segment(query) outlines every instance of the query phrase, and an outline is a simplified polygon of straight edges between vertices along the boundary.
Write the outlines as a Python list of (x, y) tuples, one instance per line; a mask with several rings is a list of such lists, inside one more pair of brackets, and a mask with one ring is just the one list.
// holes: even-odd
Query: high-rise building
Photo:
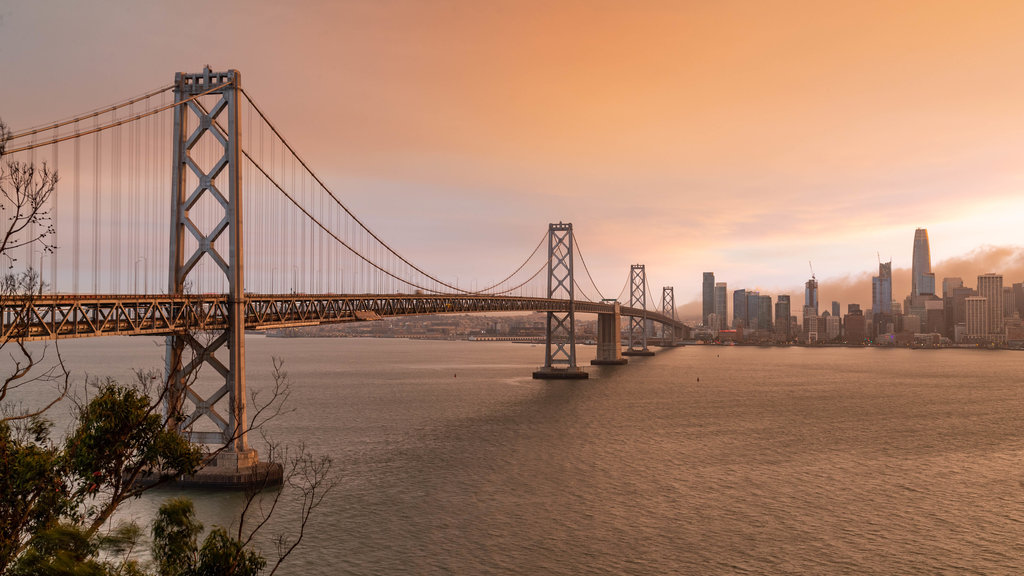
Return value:
[(831, 301), (831, 314), (833, 317), (840, 318), (840, 303), (837, 301)]
[(770, 295), (760, 295), (759, 299), (758, 314), (758, 325), (760, 330), (771, 331), (772, 329), (772, 300)]
[(728, 329), (728, 320), (727, 309), (728, 305), (727, 286), (726, 282), (717, 282), (714, 287), (714, 313), (718, 315), (720, 324), (720, 329)]
[(890, 314), (892, 311), (892, 263), (891, 261), (884, 263), (879, 263), (879, 275), (872, 278), (872, 310), (875, 315), (882, 314)]
[(988, 323), (988, 303), (986, 298), (982, 296), (970, 296), (965, 299), (965, 312), (967, 335), (973, 338), (988, 338), (990, 330)]
[[(949, 277), (943, 278), (942, 285), (942, 290), (943, 306), (945, 321), (945, 326), (944, 335), (953, 339), (954, 333), (954, 329), (957, 322), (955, 313), (953, 291), (959, 288), (963, 288), (963, 280), (959, 277)], [(958, 322), (965, 322), (962, 318)]]
[(934, 294), (935, 290), (934, 276), (931, 272), (929, 239), (927, 229), (919, 228), (915, 231), (913, 248), (912, 279), (911, 296), (918, 296), (922, 294)]
[(713, 272), (703, 272), (702, 301), (702, 322), (706, 327), (708, 320), (708, 316), (715, 312), (714, 301), (714, 295), (715, 277)]
[(952, 288), (949, 293), (950, 306), (948, 310), (946, 319), (948, 335), (955, 335), (955, 325), (966, 323), (966, 298), (978, 296), (978, 292), (972, 288), (964, 286)]
[(1003, 286), (1003, 314), (1004, 320), (1013, 319), (1016, 314), (1017, 316), (1017, 309), (1015, 297), (1015, 293), (1012, 286)]
[(1003, 295), (1003, 279), (1002, 275), (990, 273), (978, 276), (978, 282), (977, 289), (979, 296), (987, 299), (986, 318), (986, 324), (990, 333), (1000, 335), (1004, 332), (1003, 313), (1003, 305), (1002, 301)]
[(804, 317), (808, 316), (809, 309), (813, 312), (813, 316), (818, 316), (819, 309), (818, 292), (818, 283), (815, 277), (812, 274), (812, 278), (805, 283), (805, 292)]
[(745, 326), (746, 327), (752, 330), (758, 330), (762, 329), (759, 323), (759, 305), (760, 295), (758, 291), (746, 291), (747, 299)]
[(963, 280), (959, 277), (948, 277), (943, 279), (942, 284), (943, 294), (943, 298), (951, 295), (952, 289), (956, 288), (963, 287)]
[(1024, 283), (1014, 283), (1012, 286), (1014, 292), (1015, 302), (1018, 314), (1024, 320)]
[(775, 307), (775, 323), (777, 338), (782, 341), (789, 341), (792, 336), (790, 329), (791, 304), (789, 295), (778, 295)]
[(737, 329), (741, 327), (745, 328), (748, 327), (746, 323), (747, 315), (747, 294), (745, 289), (741, 289), (733, 291), (733, 327)]

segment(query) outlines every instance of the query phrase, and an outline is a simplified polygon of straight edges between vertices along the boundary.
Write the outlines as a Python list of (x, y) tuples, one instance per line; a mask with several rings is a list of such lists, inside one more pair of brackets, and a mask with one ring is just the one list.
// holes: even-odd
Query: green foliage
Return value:
[(255, 576), (265, 567), (266, 561), (257, 553), (244, 547), (243, 543), (229, 536), (224, 529), (218, 527), (211, 531), (205, 540), (199, 552), (199, 558), (195, 567), (186, 574), (190, 576)]
[(144, 492), (137, 479), (156, 474), (163, 478), (192, 473), (201, 465), (201, 452), (180, 434), (167, 428), (155, 402), (141, 390), (107, 381), (97, 394), (79, 409), (77, 423), (64, 443), (51, 441), (51, 424), (40, 417), (0, 422), (0, 574), (130, 574), (139, 572), (134, 563), (124, 562), (115, 570), (95, 560), (101, 546), (109, 553), (122, 554), (132, 549), (139, 539), (139, 528), (126, 526), (100, 538), (96, 533), (121, 503)]
[(178, 433), (167, 429), (161, 415), (151, 406), (149, 397), (136, 389), (107, 382), (93, 399), (81, 409), (77, 427), (67, 441), (66, 455), (70, 471), (82, 482), (85, 492), (94, 494), (102, 485), (109, 485), (116, 490), (123, 490), (136, 479), (129, 474), (171, 476), (194, 473), (201, 463), (201, 453)]
[(10, 576), (101, 576), (109, 574), (104, 565), (94, 559), (97, 547), (85, 532), (76, 526), (68, 525), (58, 525), (40, 532), (35, 535), (29, 548), (18, 560), (10, 572)]
[(198, 550), (197, 540), (204, 526), (196, 520), (192, 501), (185, 499), (170, 499), (161, 506), (152, 528), (153, 539), (152, 552), (160, 576), (178, 576), (185, 573), (189, 566), (195, 566)]
[(28, 536), (43, 532), (55, 526), (60, 519), (69, 515), (72, 509), (61, 464), (62, 456), (59, 450), (35, 440), (27, 440), (6, 422), (0, 422), (0, 574), (7, 567), (23, 548)]

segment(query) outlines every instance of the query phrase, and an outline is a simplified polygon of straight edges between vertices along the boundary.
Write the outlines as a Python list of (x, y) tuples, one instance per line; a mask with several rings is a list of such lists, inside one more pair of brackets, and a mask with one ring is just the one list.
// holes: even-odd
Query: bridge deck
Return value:
[[(202, 295), (178, 297), (151, 295), (40, 295), (2, 299), (0, 303), (0, 341), (61, 339), (109, 335), (164, 335), (188, 331), (222, 330), (227, 328), (229, 303), (227, 295)], [(386, 317), (456, 313), (569, 311), (569, 300), (539, 298), (474, 295), (373, 295), (292, 294), (280, 295), (250, 294), (245, 301), (245, 328), (249, 330), (375, 320)], [(644, 316), (659, 323), (680, 327), (682, 323), (655, 312), (621, 306), (620, 313), (624, 316)], [(574, 310), (579, 313), (614, 313), (614, 304), (574, 301)]]

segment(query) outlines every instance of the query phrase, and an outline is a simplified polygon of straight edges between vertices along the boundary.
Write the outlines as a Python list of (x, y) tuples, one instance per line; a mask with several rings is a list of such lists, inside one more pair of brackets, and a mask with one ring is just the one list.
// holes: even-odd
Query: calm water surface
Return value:
[[(1016, 574), (1024, 572), (1024, 413), (1023, 354), (1014, 352), (720, 347), (689, 346), (631, 360), (626, 367), (591, 367), (587, 382), (533, 381), (529, 374), (543, 360), (543, 347), (517, 344), (346, 339), (279, 339), (247, 337), (249, 383), (254, 389), (267, 386), (271, 353), (283, 358), (293, 386), (292, 411), (269, 430), (280, 441), (305, 444), (334, 458), (341, 482), (314, 517), (306, 541), (281, 571), (287, 574)], [(112, 338), (68, 342), (61, 345), (72, 369), (126, 378), (128, 367), (159, 367), (162, 350), (156, 340)], [(241, 498), (232, 494), (193, 492), (206, 524), (234, 524)], [(177, 493), (161, 490), (132, 505), (123, 515), (145, 522), (162, 499)], [(290, 507), (278, 516), (276, 530), (287, 530), (296, 510)], [(581, 360), (589, 363), (595, 348), (580, 347)]]

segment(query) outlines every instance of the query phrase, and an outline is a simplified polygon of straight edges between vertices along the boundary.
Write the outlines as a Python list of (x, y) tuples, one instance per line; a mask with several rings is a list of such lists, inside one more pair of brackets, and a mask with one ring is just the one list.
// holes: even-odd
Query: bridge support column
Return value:
[[(662, 302), (662, 314), (675, 321), (674, 287), (663, 287)], [(662, 347), (674, 347), (676, 342), (675, 328), (669, 324), (662, 324)]]
[(591, 365), (622, 365), (628, 363), (628, 359), (622, 356), (621, 343), (621, 324), (620, 305), (616, 302), (614, 306), (614, 312), (607, 314), (598, 314), (597, 331), (597, 354), (595, 359), (591, 361)]
[(654, 352), (649, 350), (647, 344), (646, 317), (646, 283), (645, 266), (641, 264), (631, 265), (630, 278), (630, 308), (643, 310), (642, 317), (630, 317), (630, 328), (628, 334), (628, 349), (621, 354), (625, 356), (653, 356)]
[[(260, 463), (256, 451), (248, 445), (247, 428), (244, 336), (246, 299), (244, 288), (240, 95), (239, 71), (213, 72), (208, 67), (200, 74), (177, 74), (175, 78), (175, 101), (184, 102), (174, 109), (169, 295), (183, 296), (191, 274), (202, 260), (223, 272), (228, 295), (228, 328), (222, 332), (180, 333), (167, 337), (167, 408), (170, 425), (184, 432), (194, 442), (210, 445), (218, 455), (194, 477), (184, 482), (231, 487), (280, 482), (280, 464)], [(222, 206), (223, 214), (215, 225), (204, 227), (190, 217), (190, 210), (206, 198), (206, 204)], [(213, 370), (214, 391), (203, 390), (198, 371), (201, 365)], [(212, 149), (217, 157), (207, 166), (202, 156)], [(201, 94), (213, 103), (207, 108), (200, 99), (189, 100)], [(193, 157), (192, 151), (197, 148), (205, 151)], [(206, 285), (205, 290), (217, 289)]]
[(559, 298), (568, 300), (568, 312), (549, 311), (547, 315), (546, 330), (546, 350), (544, 367), (532, 373), (534, 379), (588, 379), (588, 374), (576, 365), (576, 355), (574, 315), (574, 302), (575, 286), (573, 274), (573, 264), (574, 244), (572, 224), (559, 223), (549, 225), (549, 234), (547, 299)]

